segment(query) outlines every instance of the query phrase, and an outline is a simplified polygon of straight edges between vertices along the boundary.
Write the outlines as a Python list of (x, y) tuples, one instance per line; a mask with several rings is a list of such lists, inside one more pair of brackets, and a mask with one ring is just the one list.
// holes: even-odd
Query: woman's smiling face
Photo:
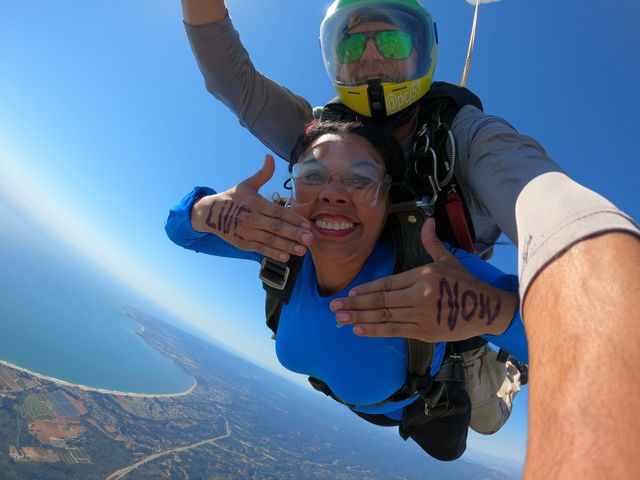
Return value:
[[(314, 238), (311, 249), (314, 262), (335, 261), (364, 262), (372, 251), (384, 227), (388, 210), (388, 199), (383, 158), (366, 139), (354, 134), (340, 134), (330, 133), (318, 137), (300, 157), (298, 167), (294, 167), (294, 197), (291, 208), (311, 221)], [(304, 172), (305, 177), (296, 178), (296, 171)]]

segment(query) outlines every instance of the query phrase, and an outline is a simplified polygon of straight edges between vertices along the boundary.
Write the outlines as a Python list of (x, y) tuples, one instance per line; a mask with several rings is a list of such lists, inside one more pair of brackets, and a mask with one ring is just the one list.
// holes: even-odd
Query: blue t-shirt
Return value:
[[(380, 242), (376, 247), (355, 279), (343, 290), (329, 296), (320, 296), (314, 265), (310, 254), (306, 255), (297, 277), (289, 302), (282, 306), (276, 339), (276, 353), (281, 364), (289, 370), (322, 379), (339, 398), (351, 404), (359, 405), (358, 410), (365, 413), (389, 413), (411, 403), (414, 399), (371, 407), (364, 407), (386, 399), (402, 387), (406, 380), (407, 365), (406, 356), (406, 342), (404, 338), (370, 338), (354, 335), (351, 327), (336, 328), (335, 314), (328, 308), (332, 300), (347, 296), (350, 289), (360, 284), (392, 274), (395, 260), (392, 245)], [(439, 371), (445, 352), (445, 343), (440, 342), (435, 345), (434, 357), (431, 367), (432, 376)]]
[[(338, 397), (349, 403), (362, 406), (355, 409), (367, 413), (383, 413), (394, 419), (400, 419), (403, 407), (415, 399), (372, 407), (364, 407), (384, 400), (397, 391), (406, 382), (406, 343), (404, 338), (372, 338), (355, 336), (350, 327), (336, 328), (335, 313), (330, 311), (329, 304), (333, 299), (346, 296), (354, 286), (393, 274), (394, 254), (392, 245), (380, 241), (356, 278), (342, 291), (329, 296), (321, 296), (318, 289), (316, 273), (310, 254), (306, 254), (289, 302), (282, 307), (276, 342), (276, 353), (281, 364), (291, 371), (315, 377), (325, 382)], [(248, 259), (260, 262), (263, 255), (238, 249), (214, 234), (197, 232), (191, 227), (190, 210), (196, 199), (216, 192), (206, 187), (197, 187), (171, 210), (165, 226), (168, 237), (177, 244), (189, 249), (218, 256)], [(471, 274), (491, 285), (517, 292), (517, 277), (507, 275), (474, 255), (458, 249), (450, 249)], [(507, 330), (499, 336), (487, 335), (483, 337), (508, 351), (524, 362), (528, 362), (527, 342), (519, 312), (515, 316)], [(430, 374), (435, 375), (440, 368), (444, 355), (445, 343), (436, 343)]]

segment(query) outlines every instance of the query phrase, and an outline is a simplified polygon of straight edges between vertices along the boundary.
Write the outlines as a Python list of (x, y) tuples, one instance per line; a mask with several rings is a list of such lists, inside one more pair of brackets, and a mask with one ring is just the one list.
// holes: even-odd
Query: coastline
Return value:
[(118, 391), (85, 386), (85, 385), (71, 383), (57, 378), (48, 376), (35, 372), (0, 359), (0, 365), (25, 374), (29, 375), (38, 379), (50, 382), (54, 384), (71, 388), (76, 388), (84, 391), (110, 395), (137, 398), (169, 398), (186, 396), (192, 393), (197, 385), (197, 379), (193, 377), (193, 385), (183, 392), (160, 394), (150, 394)]

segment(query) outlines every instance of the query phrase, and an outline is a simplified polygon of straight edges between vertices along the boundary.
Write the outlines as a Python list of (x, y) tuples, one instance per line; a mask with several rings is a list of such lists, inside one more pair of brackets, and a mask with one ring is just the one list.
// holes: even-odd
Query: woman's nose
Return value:
[(333, 180), (326, 184), (322, 189), (319, 195), (320, 200), (326, 203), (332, 203), (343, 204), (348, 202), (350, 198), (348, 190), (345, 188), (344, 184), (340, 181)]

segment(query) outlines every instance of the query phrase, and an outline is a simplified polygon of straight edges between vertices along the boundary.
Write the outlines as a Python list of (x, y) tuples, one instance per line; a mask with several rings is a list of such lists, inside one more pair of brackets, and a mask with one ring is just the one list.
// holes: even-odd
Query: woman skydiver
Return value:
[[(333, 313), (340, 308), (331, 301), (347, 296), (353, 287), (391, 275), (398, 260), (407, 257), (406, 248), (416, 244), (416, 239), (405, 239), (399, 216), (392, 212), (392, 204), (403, 203), (413, 195), (403, 183), (402, 153), (399, 145), (390, 134), (358, 123), (313, 122), (299, 139), (291, 155), (290, 182), (292, 187), (291, 209), (309, 221), (313, 238), (296, 279), (289, 302), (282, 305), (276, 339), (276, 354), (284, 368), (318, 379), (329, 388), (332, 395), (365, 419), (381, 425), (398, 425), (403, 438), (411, 437), (429, 454), (441, 460), (454, 460), (464, 452), (471, 413), (469, 398), (462, 381), (442, 380), (445, 404), (449, 410), (429, 415), (428, 401), (444, 371), (460, 371), (460, 358), (447, 347), (447, 343), (482, 335), (521, 360), (528, 362), (526, 341), (518, 310), (517, 282), (473, 255), (457, 249), (447, 250), (435, 236), (434, 221), (428, 221), (422, 230), (422, 243), (434, 262), (423, 267), (430, 270), (431, 285), (421, 285), (428, 308), (416, 315), (412, 324), (394, 322), (394, 317), (359, 319), (351, 329), (334, 327), (355, 323), (347, 316)], [(251, 215), (251, 208), (233, 199), (241, 184), (219, 194), (207, 187), (197, 187), (171, 210), (165, 229), (171, 240), (183, 247), (213, 255), (262, 261), (264, 255), (239, 249), (225, 241), (225, 237), (237, 235), (239, 225)], [(403, 395), (397, 395), (407, 383), (407, 346), (405, 336), (435, 344), (430, 362), (430, 377), (435, 381), (419, 395), (415, 390)], [(271, 170), (273, 159), (267, 159), (262, 172)], [(506, 401), (510, 402), (515, 392), (512, 388)]]

